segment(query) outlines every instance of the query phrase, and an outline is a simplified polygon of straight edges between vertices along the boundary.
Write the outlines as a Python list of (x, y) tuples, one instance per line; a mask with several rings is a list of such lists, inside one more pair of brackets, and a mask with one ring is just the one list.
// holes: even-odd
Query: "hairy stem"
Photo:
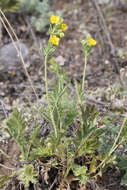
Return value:
[(52, 111), (49, 99), (48, 85), (47, 72), (47, 65), (48, 57), (46, 54), (45, 59), (45, 64), (44, 62), (45, 66), (45, 82), (46, 94), (49, 108), (50, 112), (50, 115), (54, 130), (55, 134), (56, 138), (57, 136), (57, 132), (56, 125), (54, 120), (54, 116)]
[[(0, 16), (0, 20), (2, 23), (5, 29), (10, 37), (11, 40), (20, 58), (23, 65), (24, 70), (29, 81), (32, 89), (35, 95), (37, 100), (39, 99), (33, 84), (30, 76), (25, 65), (25, 63), (22, 55), (21, 50), (18, 44), (17, 46), (13, 37), (13, 34), (15, 38), (18, 43), (19, 43), (19, 40), (15, 32), (10, 23), (3, 12), (2, 11), (0, 8), (0, 13), (2, 14), (3, 18)], [(9, 30), (10, 28), (10, 32)]]
[(47, 73), (47, 62), (48, 58), (49, 57), (45, 56), (45, 64), (44, 62), (45, 66), (45, 82), (46, 94), (48, 102), (49, 105), (49, 97), (48, 90), (48, 86)]
[(86, 70), (87, 62), (87, 56), (85, 54), (85, 61), (83, 73), (82, 86), (82, 91), (84, 91), (85, 83)]

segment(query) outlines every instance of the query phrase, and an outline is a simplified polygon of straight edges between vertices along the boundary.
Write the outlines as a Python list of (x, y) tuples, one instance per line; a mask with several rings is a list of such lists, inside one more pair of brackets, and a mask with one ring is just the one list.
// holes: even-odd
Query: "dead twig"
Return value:
[(92, 2), (92, 3), (96, 9), (98, 14), (101, 21), (101, 23), (103, 27), (103, 31), (105, 34), (105, 35), (107, 38), (109, 42), (111, 48), (111, 52), (114, 56), (115, 52), (115, 48), (112, 42), (110, 34), (108, 30), (108, 28), (105, 20), (102, 12), (96, 0), (91, 0)]
[[(118, 74), (120, 73), (120, 69), (119, 68), (118, 63), (115, 57), (116, 55), (115, 56), (116, 52), (116, 49), (113, 44), (112, 41), (108, 28), (105, 20), (101, 9), (96, 0), (91, 0), (92, 3), (97, 12), (100, 19), (100, 23), (102, 28), (103, 28), (103, 33), (104, 33), (106, 37), (109, 42), (110, 47), (111, 51), (112, 59), (113, 60), (115, 69)], [(120, 81), (121, 83), (121, 79), (119, 79)]]
[(39, 45), (37, 40), (36, 35), (34, 31), (30, 22), (29, 23), (29, 19), (27, 15), (25, 18), (24, 18), (27, 24), (29, 30), (31, 34), (34, 41), (35, 46), (38, 52), (39, 56), (42, 61), (44, 60), (42, 54), (41, 49), (40, 51)]
[(4, 102), (0, 99), (0, 101), (2, 108), (4, 114), (6, 119), (8, 119), (8, 118), (5, 108)]
[(106, 108), (110, 108), (110, 102), (109, 104), (107, 103), (101, 102), (103, 101), (98, 101), (98, 100), (87, 97), (86, 98), (86, 102), (88, 103), (97, 104), (102, 106)]
[[(34, 87), (32, 81), (28, 72), (26, 68), (24, 60), (20, 49), (20, 45), (19, 47), (17, 47), (13, 38), (12, 35), (13, 34), (17, 42), (19, 43), (19, 40), (15, 32), (10, 23), (3, 12), (2, 11), (0, 8), (0, 12), (2, 16), (0, 16), (0, 20), (2, 23), (7, 32), (10, 37), (13, 44), (20, 58), (23, 65), (23, 67), (25, 71), (27, 77), (30, 83), (32, 89), (35, 95), (37, 100), (39, 99)], [(10, 33), (11, 30), (12, 34)], [(3, 19), (2, 17), (3, 15)], [(10, 29), (10, 31), (8, 30)], [(9, 29), (8, 28), (9, 26)]]
[(2, 164), (0, 164), (0, 167), (2, 167), (9, 170), (16, 170), (16, 168), (11, 168)]
[(55, 179), (48, 190), (51, 190), (56, 182), (57, 180), (57, 176)]

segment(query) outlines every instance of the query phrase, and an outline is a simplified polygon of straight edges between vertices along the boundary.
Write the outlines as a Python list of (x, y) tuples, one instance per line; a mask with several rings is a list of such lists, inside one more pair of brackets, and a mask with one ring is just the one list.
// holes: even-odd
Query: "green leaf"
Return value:
[(121, 180), (121, 184), (120, 182), (121, 185), (126, 185), (127, 187), (127, 173), (125, 173)]
[(74, 119), (75, 119), (77, 115), (77, 111), (75, 109), (71, 109), (67, 111), (69, 112), (66, 113), (65, 121), (64, 121), (66, 126), (70, 126), (74, 121)]
[(48, 146), (50, 144), (47, 144), (47, 146), (40, 147), (35, 148), (34, 147), (30, 153), (30, 160), (35, 160), (40, 157), (47, 157), (52, 156), (53, 152), (52, 154), (52, 146)]
[(14, 108), (13, 112), (7, 122), (7, 130), (9, 134), (13, 137), (18, 144), (21, 149), (22, 154), (25, 159), (27, 156), (26, 143), (25, 134), (25, 130), (27, 126), (25, 120), (25, 119), (16, 108), (15, 110)]
[(97, 164), (97, 157), (93, 157), (91, 162), (90, 163), (90, 173), (95, 173), (96, 172)]
[(0, 188), (3, 188), (4, 186), (11, 177), (7, 175), (0, 175)]
[(24, 135), (24, 132), (26, 128), (26, 125), (25, 118), (21, 116), (20, 112), (15, 108), (13, 111), (13, 112), (10, 117), (8, 121), (7, 120), (8, 131), (9, 133), (13, 138), (18, 139), (20, 137), (22, 136), (20, 135)]
[(0, 0), (0, 7), (3, 12), (14, 12), (20, 8), (20, 4), (19, 0)]
[(86, 184), (88, 178), (87, 173), (87, 167), (86, 166), (82, 166), (75, 164), (73, 164), (73, 168), (72, 169), (75, 176), (78, 177), (79, 181), (80, 179), (81, 184)]
[(121, 133), (122, 137), (122, 141), (127, 141), (127, 119), (124, 124), (123, 130), (122, 131), (122, 135)]
[(38, 174), (38, 172), (34, 171), (34, 168), (32, 164), (27, 164), (29, 165), (24, 165), (24, 168), (23, 168), (19, 170), (18, 169), (17, 175), (18, 173), (18, 179), (22, 181), (25, 186), (25, 187), (29, 187), (29, 184), (30, 182), (34, 184), (37, 182), (36, 177)]
[(127, 172), (127, 156), (122, 156), (121, 155), (120, 160), (118, 163), (118, 167), (122, 170), (126, 170)]
[(36, 126), (34, 130), (33, 129), (31, 136), (30, 134), (29, 143), (30, 145), (34, 145), (39, 131), (40, 130), (40, 126)]

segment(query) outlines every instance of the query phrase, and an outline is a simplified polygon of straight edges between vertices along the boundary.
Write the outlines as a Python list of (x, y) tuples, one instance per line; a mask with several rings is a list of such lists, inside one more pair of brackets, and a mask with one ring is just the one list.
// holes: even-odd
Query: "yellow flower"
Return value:
[(67, 29), (67, 25), (66, 24), (62, 24), (61, 27), (62, 31), (68, 30)]
[(56, 24), (57, 23), (60, 21), (60, 17), (59, 16), (51, 15), (50, 17), (50, 21), (52, 24)]
[(92, 38), (89, 38), (88, 41), (91, 46), (95, 46), (97, 42), (95, 42), (97, 41)]
[(59, 42), (60, 38), (55, 35), (52, 35), (50, 39), (51, 43), (54, 45), (58, 46), (59, 44)]

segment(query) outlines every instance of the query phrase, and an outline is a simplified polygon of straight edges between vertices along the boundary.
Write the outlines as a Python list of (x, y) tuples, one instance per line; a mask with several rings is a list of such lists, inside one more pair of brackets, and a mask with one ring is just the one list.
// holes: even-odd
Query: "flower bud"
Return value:
[(61, 39), (63, 36), (64, 38), (64, 33), (62, 31), (60, 34)]

